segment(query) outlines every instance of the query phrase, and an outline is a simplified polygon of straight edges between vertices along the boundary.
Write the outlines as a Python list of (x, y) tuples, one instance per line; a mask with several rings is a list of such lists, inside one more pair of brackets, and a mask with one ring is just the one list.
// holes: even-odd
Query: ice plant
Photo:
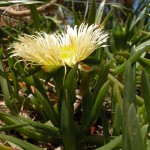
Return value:
[(78, 29), (76, 25), (74, 28), (67, 26), (66, 30), (64, 32), (58, 33), (48, 34), (44, 32), (39, 32), (35, 35), (28, 35), (24, 34), (23, 36), (19, 36), (18, 41), (13, 43), (10, 47), (13, 48), (12, 55), (21, 58), (21, 61), (25, 61), (29, 63), (31, 63), (35, 65), (41, 65), (43, 70), (47, 72), (55, 70), (62, 66), (63, 66), (67, 65), (71, 67), (77, 62), (79, 62), (83, 60), (90, 55), (93, 51), (101, 46), (102, 47), (107, 40), (108, 36), (108, 34), (104, 32), (101, 28), (94, 24), (90, 26), (87, 24), (82, 23), (79, 27)]

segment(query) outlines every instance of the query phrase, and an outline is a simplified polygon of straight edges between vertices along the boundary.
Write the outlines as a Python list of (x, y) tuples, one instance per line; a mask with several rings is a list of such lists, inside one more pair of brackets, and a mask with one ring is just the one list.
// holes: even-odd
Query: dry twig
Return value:
[[(7, 7), (0, 7), (0, 11), (4, 11), (4, 12), (14, 16), (26, 16), (30, 15), (31, 11), (29, 10), (20, 11), (16, 11), (16, 10), (9, 6)], [(39, 12), (43, 12), (47, 9), (50, 8), (48, 9), (53, 9), (53, 4), (57, 2), (57, 0), (51, 0), (51, 1), (41, 6), (37, 7), (37, 11)]]

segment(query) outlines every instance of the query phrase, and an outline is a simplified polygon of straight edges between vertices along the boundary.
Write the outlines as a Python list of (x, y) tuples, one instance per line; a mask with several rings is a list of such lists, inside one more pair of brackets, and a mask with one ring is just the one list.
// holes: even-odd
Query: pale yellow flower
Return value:
[(58, 33), (48, 34), (44, 32), (39, 32), (35, 35), (28, 35), (24, 34), (23, 36), (19, 36), (18, 41), (19, 42), (14, 42), (10, 47), (14, 49), (12, 52), (12, 56), (16, 56), (22, 59), (20, 60), (22, 61), (31, 62), (32, 64), (41, 65), (44, 70), (48, 72), (48, 71), (52, 71), (58, 69), (59, 67), (67, 65), (71, 67), (77, 62), (79, 62), (83, 60), (89, 56), (94, 50), (100, 47), (104, 46), (104, 44), (107, 40), (108, 36), (108, 34), (106, 33), (100, 28), (96, 25), (92, 24), (94, 25), (88, 26), (88, 24), (87, 24), (82, 23), (78, 29), (76, 25), (74, 28), (67, 26), (65, 32)]

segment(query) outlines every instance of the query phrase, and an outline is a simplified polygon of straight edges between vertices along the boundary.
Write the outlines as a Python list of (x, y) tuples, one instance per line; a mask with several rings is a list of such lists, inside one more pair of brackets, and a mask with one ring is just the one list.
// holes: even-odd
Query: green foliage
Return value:
[[(0, 111), (0, 120), (6, 125), (1, 125), (0, 130), (9, 133), (15, 130), (21, 137), (0, 134), (0, 139), (11, 142), (27, 150), (34, 149), (38, 150), (42, 149), (39, 143), (57, 145), (63, 145), (65, 150), (71, 150), (82, 149), (82, 145), (86, 144), (92, 146), (97, 150), (111, 150), (115, 149), (132, 150), (144, 150), (149, 149), (150, 142), (148, 138), (150, 119), (150, 84), (149, 80), (150, 76), (150, 61), (147, 57), (150, 47), (150, 40), (148, 14), (150, 4), (140, 5), (137, 9), (133, 11), (118, 3), (107, 3), (103, 0), (96, 9), (96, 1), (92, 0), (91, 5), (87, 2), (85, 12), (76, 11), (75, 5), (79, 1), (72, 1), (71, 11), (60, 4), (54, 4), (57, 10), (54, 17), (47, 14), (39, 14), (37, 7), (47, 3), (46, 1), (34, 1), (24, 0), (22, 1), (1, 1), (0, 6), (6, 6), (14, 4), (25, 5), (31, 10), (31, 20), (25, 24), (21, 23), (12, 27), (8, 25), (0, 27), (1, 34), (0, 39), (0, 84), (2, 96), (6, 106), (10, 113)], [(39, 66), (31, 66), (22, 62), (17, 62), (17, 59), (9, 57), (11, 50), (6, 50), (12, 41), (16, 40), (16, 37), (22, 33), (33, 34), (37, 31), (53, 32), (55, 30), (61, 33), (64, 23), (69, 24), (69, 21), (60, 17), (67, 15), (66, 12), (72, 16), (73, 24), (78, 26), (83, 22), (87, 23), (90, 25), (94, 23), (98, 25), (109, 33), (109, 39), (106, 47), (98, 49), (83, 61), (76, 64), (71, 68), (69, 66), (63, 67), (52, 73), (44, 73)], [(101, 126), (103, 134), (95, 135), (92, 129)], [(29, 112), (26, 117), (22, 115), (22, 111), (27, 112), (34, 111), (34, 118)], [(12, 148), (1, 145), (0, 149), (10, 149)], [(25, 141), (26, 139), (33, 140), (35, 144)], [(109, 109), (103, 105), (105, 104), (109, 105)], [(141, 92), (137, 93), (138, 89)]]
[(130, 64), (128, 64), (126, 69), (125, 76), (125, 82), (124, 80), (125, 84), (124, 91), (123, 108), (123, 112), (122, 129), (123, 134), (122, 132), (123, 139), (122, 137), (123, 143), (123, 149), (131, 149), (130, 141), (129, 136), (129, 132), (128, 132), (130, 125), (129, 127), (127, 123), (128, 121), (129, 116), (130, 118), (130, 114), (128, 112), (131, 104), (134, 103), (135, 103), (135, 98), (136, 94), (135, 87), (134, 78), (133, 69)]
[(147, 115), (148, 124), (150, 124), (150, 114), (149, 105), (150, 105), (149, 101), (150, 87), (149, 79), (148, 74), (144, 69), (141, 76), (141, 80), (142, 92), (142, 96), (144, 100), (145, 106), (146, 111)]
[[(136, 114), (137, 116), (136, 111), (134, 104), (131, 104), (128, 111), (128, 121), (127, 119), (128, 125), (129, 139), (130, 139), (131, 149), (135, 149), (140, 150), (142, 149), (145, 150), (145, 144), (144, 144), (141, 132), (139, 123)], [(128, 147), (127, 145), (126, 147)]]
[(31, 149), (35, 150), (42, 150), (42, 148), (40, 148), (27, 142), (21, 140), (7, 135), (0, 135), (0, 138), (3, 139), (8, 140), (18, 145), (26, 150), (33, 148)]
[(96, 5), (95, 0), (92, 0), (92, 1), (89, 13), (87, 21), (90, 26), (92, 24), (95, 23), (95, 19), (96, 9)]

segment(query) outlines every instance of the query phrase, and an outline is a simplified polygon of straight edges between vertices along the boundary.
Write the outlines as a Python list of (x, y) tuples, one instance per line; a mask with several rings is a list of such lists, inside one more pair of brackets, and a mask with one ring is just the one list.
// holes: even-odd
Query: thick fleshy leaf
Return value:
[(81, 23), (81, 22), (74, 8), (72, 8), (72, 12), (74, 17), (75, 24), (79, 26)]
[(47, 117), (41, 104), (39, 103), (41, 102), (40, 99), (37, 98), (32, 94), (31, 93), (28, 97), (36, 108), (40, 116), (42, 117), (43, 121), (47, 121), (48, 117)]
[[(132, 20), (132, 22), (130, 22), (130, 29), (128, 30), (132, 30), (133, 26), (134, 28), (136, 24), (139, 23), (140, 19), (142, 21), (144, 20), (140, 18), (143, 18), (143, 16), (146, 12), (146, 8), (145, 8), (142, 10), (141, 11), (137, 16), (138, 17), (134, 17)], [(138, 30), (137, 29), (137, 31), (138, 31)]]
[(4, 126), (0, 127), (0, 131), (5, 131), (9, 130), (23, 127), (29, 125), (29, 123), (22, 123), (24, 124), (14, 125)]
[(46, 93), (44, 88), (42, 84), (38, 78), (37, 76), (33, 76), (35, 88), (37, 89), (36, 91), (36, 95), (38, 99), (39, 97), (39, 102), (41, 103), (43, 107), (45, 112), (46, 112), (47, 116), (55, 126), (58, 126), (58, 117), (56, 111), (55, 111), (53, 106), (49, 98), (48, 99), (48, 95)]
[(78, 64), (75, 64), (77, 65), (73, 65), (75, 66), (71, 69), (66, 78), (64, 87), (67, 89), (71, 103), (73, 104), (74, 103), (76, 99), (76, 95), (75, 91), (77, 82), (77, 78)]
[(31, 4), (33, 5), (28, 5), (31, 12), (32, 20), (34, 24), (35, 29), (38, 31), (40, 30), (40, 25), (41, 27), (40, 20), (37, 9), (35, 4)]
[(104, 141), (104, 143), (109, 143), (110, 141), (109, 130), (108, 119), (106, 115), (104, 110), (102, 108), (101, 113), (102, 125), (103, 129)]
[(115, 102), (113, 103), (117, 102), (115, 103), (119, 104), (120, 110), (122, 111), (123, 104), (123, 100), (121, 92), (118, 85), (116, 84), (114, 84), (113, 89), (113, 98)]
[(51, 101), (42, 95), (39, 91), (40, 90), (35, 89), (35, 98), (38, 99), (39, 102), (43, 108), (44, 111), (47, 116), (54, 126), (55, 125), (57, 128), (59, 125), (58, 120), (58, 116), (55, 110), (54, 111), (54, 107), (52, 105)]
[[(119, 81), (118, 80), (118, 79), (113, 76), (114, 75), (108, 74), (108, 78), (111, 82), (111, 84), (117, 84), (117, 85), (119, 88), (122, 95), (124, 91), (124, 85)], [(144, 102), (143, 98), (139, 97), (141, 96), (136, 95), (136, 100), (138, 101), (136, 101), (139, 106), (142, 106)]]
[(128, 124), (127, 124), (129, 115), (128, 112), (129, 108), (132, 103), (135, 103), (136, 99), (136, 93), (135, 86), (134, 77), (133, 70), (130, 64), (131, 63), (129, 63), (126, 68), (125, 74), (124, 89), (124, 93), (123, 97), (124, 95), (123, 102), (123, 114), (122, 118), (123, 118), (122, 124), (123, 122), (122, 128), (123, 144), (123, 149), (127, 149), (130, 150), (131, 148), (129, 136), (128, 131), (129, 131), (128, 128)]
[(29, 143), (17, 138), (7, 135), (0, 134), (0, 139), (7, 140), (13, 143), (14, 143), (22, 148), (24, 148), (26, 150), (32, 149), (33, 150), (43, 150), (43, 149), (34, 145)]
[(112, 8), (107, 15), (101, 23), (100, 25), (101, 27), (106, 26), (107, 23), (112, 16), (113, 12), (112, 14), (113, 10)]
[(57, 97), (60, 97), (60, 95), (64, 85), (62, 84), (64, 84), (64, 80), (65, 72), (64, 67), (62, 67), (59, 69), (55, 72), (54, 72), (52, 76), (53, 76), (55, 84), (55, 88)]
[(96, 9), (96, 5), (95, 0), (92, 0), (90, 7), (90, 8), (87, 21), (89, 25), (93, 24), (95, 21)]
[(89, 119), (89, 115), (93, 106), (94, 102), (93, 104), (92, 98), (92, 95), (90, 91), (88, 91), (83, 95), (82, 100), (82, 110), (83, 108), (82, 115), (82, 120), (81, 129), (83, 127), (88, 120)]
[(82, 62), (86, 63), (84, 64), (89, 64), (96, 65), (100, 64), (100, 60), (95, 58), (96, 57), (90, 56), (88, 57), (84, 60)]
[(142, 96), (144, 100), (146, 112), (147, 113), (147, 117), (149, 125), (150, 125), (150, 86), (149, 75), (148, 74), (144, 69), (141, 76), (141, 80), (142, 92)]
[(107, 78), (109, 71), (110, 66), (112, 63), (112, 61), (111, 61), (103, 67), (102, 68), (99, 73), (98, 76), (97, 82), (95, 86), (95, 89), (93, 95), (93, 101), (95, 101), (99, 92), (99, 91), (103, 85), (107, 80)]
[(105, 0), (103, 0), (100, 4), (96, 14), (95, 23), (96, 24), (100, 24), (100, 23), (102, 19), (103, 12), (105, 4)]
[(14, 87), (14, 92), (13, 90), (14, 96), (17, 100), (18, 99), (19, 91), (18, 81), (17, 74), (15, 71), (14, 66), (15, 65), (14, 60), (13, 58), (9, 58), (8, 61), (9, 67), (11, 71), (11, 74)]
[(128, 115), (128, 132), (131, 146), (132, 150), (145, 150), (145, 146), (143, 140), (143, 139), (140, 128), (138, 118), (137, 120), (137, 115), (135, 107), (133, 103), (132, 103), (130, 107), (129, 106)]
[(143, 68), (150, 74), (150, 60), (148, 59), (141, 58), (141, 59), (138, 60), (138, 61)]
[(121, 133), (122, 125), (122, 112), (120, 107), (118, 103), (116, 105), (114, 118), (113, 121), (113, 135), (119, 135)]
[(74, 113), (74, 108), (72, 103), (71, 105), (71, 102), (69, 98), (69, 95), (66, 89), (64, 92), (64, 93), (62, 101), (61, 118), (61, 123), (62, 135), (65, 148), (65, 150), (76, 150), (77, 146), (76, 145), (76, 140), (77, 142), (75, 131), (77, 130), (75, 130)]
[(101, 89), (99, 91), (97, 98), (96, 97), (95, 103), (92, 109), (90, 115), (89, 113), (89, 117), (87, 121), (84, 125), (83, 130), (82, 128), (82, 132), (87, 132), (88, 130), (94, 123), (100, 114), (100, 111), (105, 98), (105, 96), (108, 91), (108, 90), (110, 83), (109, 81), (106, 81), (103, 85)]
[[(143, 125), (141, 129), (142, 139), (143, 137), (144, 146), (145, 144), (147, 148), (147, 146), (146, 144), (147, 142), (148, 129), (148, 123), (147, 125)], [(149, 149), (147, 149), (147, 150), (148, 150)]]
[(9, 108), (12, 113), (16, 114), (17, 112), (17, 111), (14, 107), (12, 103), (12, 101), (11, 97), (12, 99), (11, 90), (10, 91), (11, 87), (10, 84), (5, 73), (2, 65), (2, 61), (0, 59), (0, 83), (2, 91), (2, 95), (3, 94), (6, 106)]
[(116, 148), (121, 147), (122, 141), (122, 135), (119, 136), (112, 140), (107, 144), (99, 148), (95, 149), (96, 150), (112, 150)]

